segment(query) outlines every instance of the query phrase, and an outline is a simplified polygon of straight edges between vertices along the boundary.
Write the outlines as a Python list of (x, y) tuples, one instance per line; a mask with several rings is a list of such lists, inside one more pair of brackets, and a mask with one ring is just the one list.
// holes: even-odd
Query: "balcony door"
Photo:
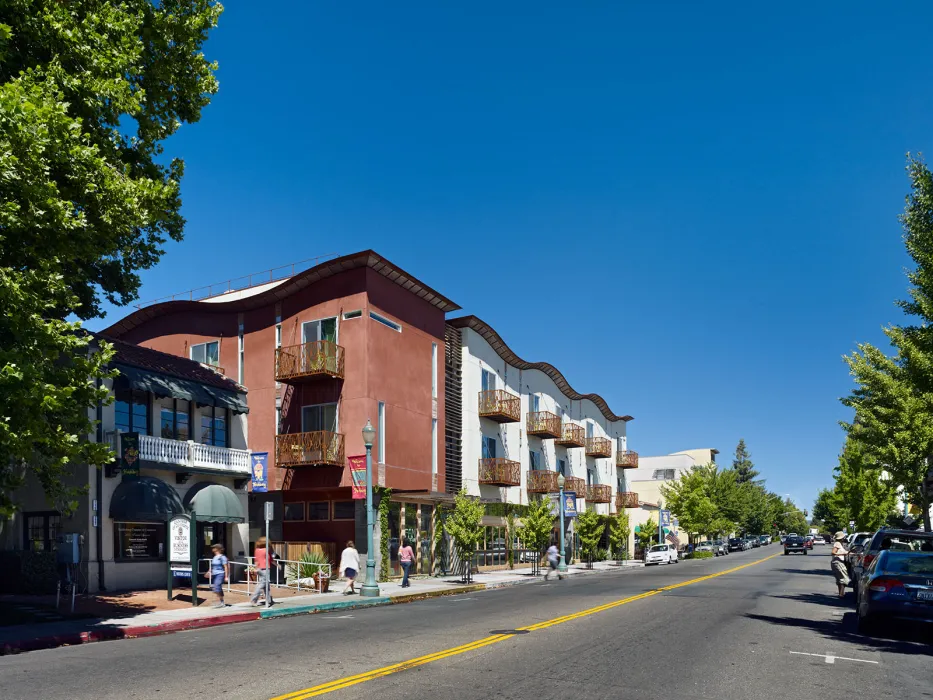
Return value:
[(337, 403), (324, 404), (310, 405), (302, 407), (302, 432), (306, 433), (311, 432), (323, 431), (338, 432), (337, 413)]
[(586, 438), (594, 438), (594, 424), (588, 421), (586, 424)]
[(337, 343), (337, 318), (333, 317), (304, 323), (302, 325), (302, 343), (315, 342), (325, 340)]
[(492, 459), (496, 458), (496, 442), (495, 438), (484, 436), (482, 438), (482, 455), (483, 459)]
[(539, 398), (536, 394), (529, 394), (529, 412), (533, 413), (537, 413), (540, 409)]
[(481, 390), (484, 392), (496, 390), (496, 377), (494, 373), (483, 368), (481, 380), (482, 384)]
[(337, 403), (302, 406), (302, 433), (308, 434), (302, 440), (300, 449), (303, 461), (312, 463), (323, 461), (331, 462), (335, 461), (340, 453), (340, 442), (336, 434), (338, 430)]

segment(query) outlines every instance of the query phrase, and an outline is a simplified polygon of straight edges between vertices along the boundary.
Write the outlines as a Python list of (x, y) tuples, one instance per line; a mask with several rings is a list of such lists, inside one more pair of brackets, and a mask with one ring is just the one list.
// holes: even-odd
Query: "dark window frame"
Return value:
[[(331, 502), (331, 520), (337, 522), (346, 522), (355, 520), (355, 501), (348, 499), (341, 499), (339, 500), (335, 500)], [(338, 503), (351, 505), (353, 513), (350, 517), (337, 517), (337, 505)]]
[[(27, 551), (55, 551), (57, 547), (57, 536), (61, 531), (61, 512), (53, 510), (47, 510), (43, 511), (26, 511), (22, 513), (23, 521), (23, 549)], [(31, 537), (31, 529), (29, 525), (30, 518), (43, 518), (43, 549), (37, 550), (32, 546), (34, 541)], [(55, 538), (51, 536), (51, 518), (58, 518), (58, 531)]]

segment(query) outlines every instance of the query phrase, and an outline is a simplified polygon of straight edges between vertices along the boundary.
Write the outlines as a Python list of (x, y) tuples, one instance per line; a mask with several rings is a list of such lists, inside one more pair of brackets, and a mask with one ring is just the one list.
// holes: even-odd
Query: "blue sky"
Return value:
[[(493, 325), (522, 357), (559, 366), (578, 391), (601, 393), (617, 413), (631, 413), (630, 446), (647, 456), (707, 445), (721, 450), (723, 463), (743, 436), (770, 487), (808, 508), (818, 488), (829, 485), (843, 435), (836, 423), (846, 415), (838, 400), (851, 386), (841, 356), (861, 341), (884, 342), (881, 325), (902, 318), (892, 302), (905, 293), (905, 257), (897, 218), (906, 192), (905, 151), (931, 151), (933, 54), (912, 28), (930, 26), (933, 4), (847, 3), (844, 12), (818, 6), (777, 12), (760, 4), (669, 2), (635, 10), (620, 3), (495, 3), (292, 3), (286, 6), (231, 1), (206, 49), (219, 63), (220, 92), (197, 125), (186, 126), (167, 145), (167, 153), (187, 160), (183, 197), (188, 226), (185, 242), (169, 245), (160, 266), (144, 274), (144, 300), (318, 255), (373, 248)], [(97, 329), (126, 313), (116, 308)]]

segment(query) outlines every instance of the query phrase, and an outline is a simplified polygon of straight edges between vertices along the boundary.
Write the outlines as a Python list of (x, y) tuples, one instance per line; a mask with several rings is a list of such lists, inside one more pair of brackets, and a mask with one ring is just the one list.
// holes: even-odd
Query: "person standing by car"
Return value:
[(839, 598), (844, 598), (846, 589), (849, 584), (850, 580), (846, 561), (846, 557), (849, 553), (845, 546), (844, 542), (846, 538), (846, 533), (839, 531), (834, 534), (834, 542), (832, 552), (831, 567), (836, 581)]
[(409, 575), (413, 562), (414, 554), (408, 539), (404, 537), (402, 545), (399, 551), (399, 557), (402, 569), (403, 569), (403, 579), (401, 587), (405, 588), (410, 587), (409, 579)]

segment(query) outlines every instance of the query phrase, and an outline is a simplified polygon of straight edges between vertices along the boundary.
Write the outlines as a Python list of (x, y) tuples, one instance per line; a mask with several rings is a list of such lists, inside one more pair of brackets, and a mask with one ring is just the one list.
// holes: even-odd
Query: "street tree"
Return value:
[(522, 523), (518, 533), (519, 538), (525, 548), (533, 551), (537, 554), (533, 559), (533, 567), (536, 574), (540, 554), (548, 545), (551, 537), (554, 520), (549, 499), (545, 497), (540, 497), (531, 501), (525, 514), (522, 519)]
[(139, 271), (156, 265), (168, 240), (181, 241), (184, 226), (180, 193), (183, 161), (163, 158), (163, 141), (185, 123), (196, 122), (217, 89), (216, 65), (206, 59), (201, 49), (223, 8), (212, 0), (123, 0), (117, 4), (90, 0), (11, 0), (0, 4), (0, 296), (5, 316), (0, 332), (0, 494), (0, 515), (10, 515), (17, 507), (12, 495), (32, 472), (56, 507), (66, 513), (73, 508), (75, 493), (61, 485), (72, 464), (100, 466), (110, 458), (105, 451), (87, 443), (87, 410), (101, 398), (95, 383), (106, 376), (107, 349), (94, 355), (93, 341), (67, 320), (100, 317), (104, 300), (123, 305), (136, 298), (140, 283)]
[(754, 481), (760, 473), (755, 469), (744, 439), (740, 439), (735, 450), (735, 454), (732, 465), (737, 477), (737, 483), (742, 484)]
[(638, 543), (645, 551), (649, 548), (653, 542), (657, 542), (658, 536), (658, 523), (654, 520), (653, 516), (649, 516), (648, 520), (639, 526), (636, 534), (638, 539)]
[(472, 580), (472, 564), (478, 545), (482, 538), (483, 532), (483, 527), (481, 523), (485, 510), (483, 505), (479, 500), (468, 495), (466, 490), (462, 489), (455, 497), (453, 510), (447, 519), (445, 525), (447, 532), (454, 540), (454, 545), (461, 563), (464, 568), (463, 578), (467, 581)]
[(595, 511), (587, 509), (579, 513), (577, 517), (576, 530), (580, 543), (582, 554), (591, 562), (599, 546), (605, 527), (605, 523), (602, 516)]
[(613, 553), (618, 561), (628, 559), (628, 543), (631, 532), (630, 521), (630, 517), (624, 510), (620, 510), (617, 514), (611, 517), (609, 528), (609, 543)]

